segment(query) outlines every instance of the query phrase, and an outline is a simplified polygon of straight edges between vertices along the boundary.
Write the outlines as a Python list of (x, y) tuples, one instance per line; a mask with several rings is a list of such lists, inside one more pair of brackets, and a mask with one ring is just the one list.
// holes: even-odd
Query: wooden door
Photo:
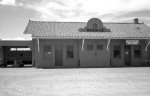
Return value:
[(102, 67), (107, 66), (107, 61), (109, 61), (108, 57), (109, 59), (107, 52), (104, 48), (104, 44), (100, 43), (102, 44), (96, 44), (96, 48), (95, 52), (96, 58), (97, 67)]
[(124, 47), (124, 64), (127, 65), (131, 65), (131, 46), (127, 45), (125, 46)]
[(56, 45), (55, 48), (55, 66), (63, 66), (63, 54), (62, 45)]

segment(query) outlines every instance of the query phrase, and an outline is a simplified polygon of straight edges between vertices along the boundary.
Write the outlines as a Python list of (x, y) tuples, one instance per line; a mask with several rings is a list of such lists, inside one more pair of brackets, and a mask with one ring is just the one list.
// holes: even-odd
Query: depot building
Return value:
[(31, 45), (32, 57), (32, 66), (34, 66), (40, 68), (47, 68), (80, 67), (112, 67), (135, 66), (146, 66), (149, 64), (150, 58), (150, 46), (149, 48), (150, 40), (150, 27), (146, 25), (143, 23), (139, 23), (138, 18), (133, 19), (133, 23), (103, 23), (100, 19), (96, 18), (92, 18), (86, 22), (60, 22), (38, 21), (33, 21), (29, 20), (29, 22), (24, 32), (24, 34), (31, 34), (32, 36), (32, 40), (30, 41)]

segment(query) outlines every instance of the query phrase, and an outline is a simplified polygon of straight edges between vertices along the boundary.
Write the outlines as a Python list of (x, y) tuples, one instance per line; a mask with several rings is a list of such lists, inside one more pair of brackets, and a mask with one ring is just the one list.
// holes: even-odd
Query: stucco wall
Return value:
[[(36, 67), (48, 68), (51, 67), (56, 67), (55, 64), (55, 49), (56, 45), (62, 45), (63, 62), (63, 66), (59, 66), (62, 67), (77, 67), (79, 66), (79, 62), (78, 49), (78, 40), (59, 40), (43, 39), (41, 40), (40, 38), (39, 42), (40, 48), (40, 52), (38, 52), (37, 40), (35, 40), (37, 39), (33, 40), (35, 47), (34, 46), (35, 51), (35, 55), (34, 56)], [(50, 45), (52, 49), (51, 58), (46, 60), (43, 59), (43, 46), (46, 45)], [(74, 47), (74, 57), (73, 59), (69, 58), (66, 58), (66, 45), (73, 45)]]
[[(111, 66), (114, 67), (126, 66), (128, 66), (124, 64), (124, 46), (127, 45), (126, 42), (126, 40), (111, 40), (111, 46), (110, 44), (111, 53), (110, 51), (111, 57)], [(135, 58), (134, 55), (134, 45), (131, 45), (131, 65), (129, 66), (142, 66), (143, 64), (143, 59), (146, 58), (147, 58), (148, 54), (147, 56), (148, 52), (145, 51), (146, 41), (144, 40), (138, 40), (140, 41), (138, 45), (141, 45), (142, 49), (141, 47), (141, 58)], [(113, 46), (115, 45), (121, 45), (121, 58), (114, 58), (113, 55)]]
[[(66, 39), (60, 40), (45, 39), (40, 39), (39, 42), (40, 48), (40, 52), (38, 52), (38, 48), (37, 41), (35, 38), (33, 41), (33, 54), (33, 66), (35, 62), (35, 66), (38, 67), (47, 68), (52, 67), (56, 67), (55, 64), (55, 45), (60, 45), (60, 43), (63, 47), (63, 66), (59, 66), (62, 67), (109, 67), (110, 65), (110, 54), (109, 50), (106, 49), (107, 43), (109, 41), (105, 40), (85, 40), (84, 47), (83, 51), (82, 48), (82, 40), (64, 40)], [(52, 47), (52, 58), (51, 58), (48, 60), (43, 60), (43, 46), (45, 45), (51, 45)], [(66, 58), (66, 45), (73, 45), (74, 47), (74, 59)], [(93, 51), (87, 51), (86, 48), (86, 44), (93, 44), (94, 48)], [(103, 50), (96, 50), (96, 45), (99, 44), (103, 44)]]
[[(77, 40), (79, 39), (73, 40), (73, 39), (68, 40), (64, 39), (59, 40), (47, 39), (40, 39), (39, 42), (40, 48), (40, 52), (38, 52), (37, 40), (35, 38), (33, 41), (33, 49), (35, 50), (32, 50), (34, 54), (33, 55), (33, 65), (35, 64), (36, 67), (49, 68), (57, 67), (55, 65), (55, 49), (56, 45), (62, 45), (63, 55), (63, 66), (60, 67), (115, 67), (128, 66), (124, 64), (124, 47), (126, 44), (125, 40), (112, 40), (110, 41), (109, 50), (107, 50), (107, 46), (108, 40), (89, 40), (85, 39), (84, 42), (84, 46), (82, 51), (82, 40)], [(147, 58), (148, 54), (149, 53), (144, 50), (146, 45), (147, 44), (145, 40), (140, 40), (139, 46), (140, 44), (142, 47), (142, 49), (141, 54), (142, 54), (141, 58), (135, 58), (134, 55), (134, 45), (131, 45), (131, 65), (129, 66), (141, 66), (143, 63), (143, 59), (146, 58)], [(45, 45), (51, 45), (52, 47), (52, 55), (50, 59), (48, 60), (43, 60), (43, 46)], [(73, 45), (74, 47), (74, 57), (75, 58), (71, 59), (66, 58), (66, 45)], [(121, 47), (121, 58), (114, 58), (113, 55), (113, 46), (116, 45), (120, 45)], [(93, 44), (94, 48), (92, 51), (87, 51), (87, 47), (86, 49), (87, 44)], [(103, 50), (97, 50), (96, 47), (97, 44), (102, 44), (103, 46)]]

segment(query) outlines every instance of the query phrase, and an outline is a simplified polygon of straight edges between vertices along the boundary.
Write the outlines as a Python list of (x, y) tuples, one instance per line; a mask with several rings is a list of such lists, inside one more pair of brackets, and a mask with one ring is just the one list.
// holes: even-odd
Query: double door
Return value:
[(83, 58), (82, 62), (83, 60), (82, 64), (85, 66), (92, 67), (100, 67), (107, 66), (109, 62), (107, 61), (109, 61), (109, 57), (108, 52), (106, 49), (106, 47), (104, 43), (95, 43), (97, 44), (93, 43), (89, 43), (85, 44), (83, 55)]

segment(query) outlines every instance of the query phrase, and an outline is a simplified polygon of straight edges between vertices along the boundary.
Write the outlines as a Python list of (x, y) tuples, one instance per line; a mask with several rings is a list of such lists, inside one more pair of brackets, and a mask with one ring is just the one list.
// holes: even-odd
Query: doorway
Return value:
[(63, 51), (62, 53), (63, 49), (62, 51), (62, 45), (55, 45), (55, 66), (63, 66)]
[(128, 66), (129, 65), (131, 65), (131, 46), (129, 45), (125, 45), (124, 48), (124, 64)]

